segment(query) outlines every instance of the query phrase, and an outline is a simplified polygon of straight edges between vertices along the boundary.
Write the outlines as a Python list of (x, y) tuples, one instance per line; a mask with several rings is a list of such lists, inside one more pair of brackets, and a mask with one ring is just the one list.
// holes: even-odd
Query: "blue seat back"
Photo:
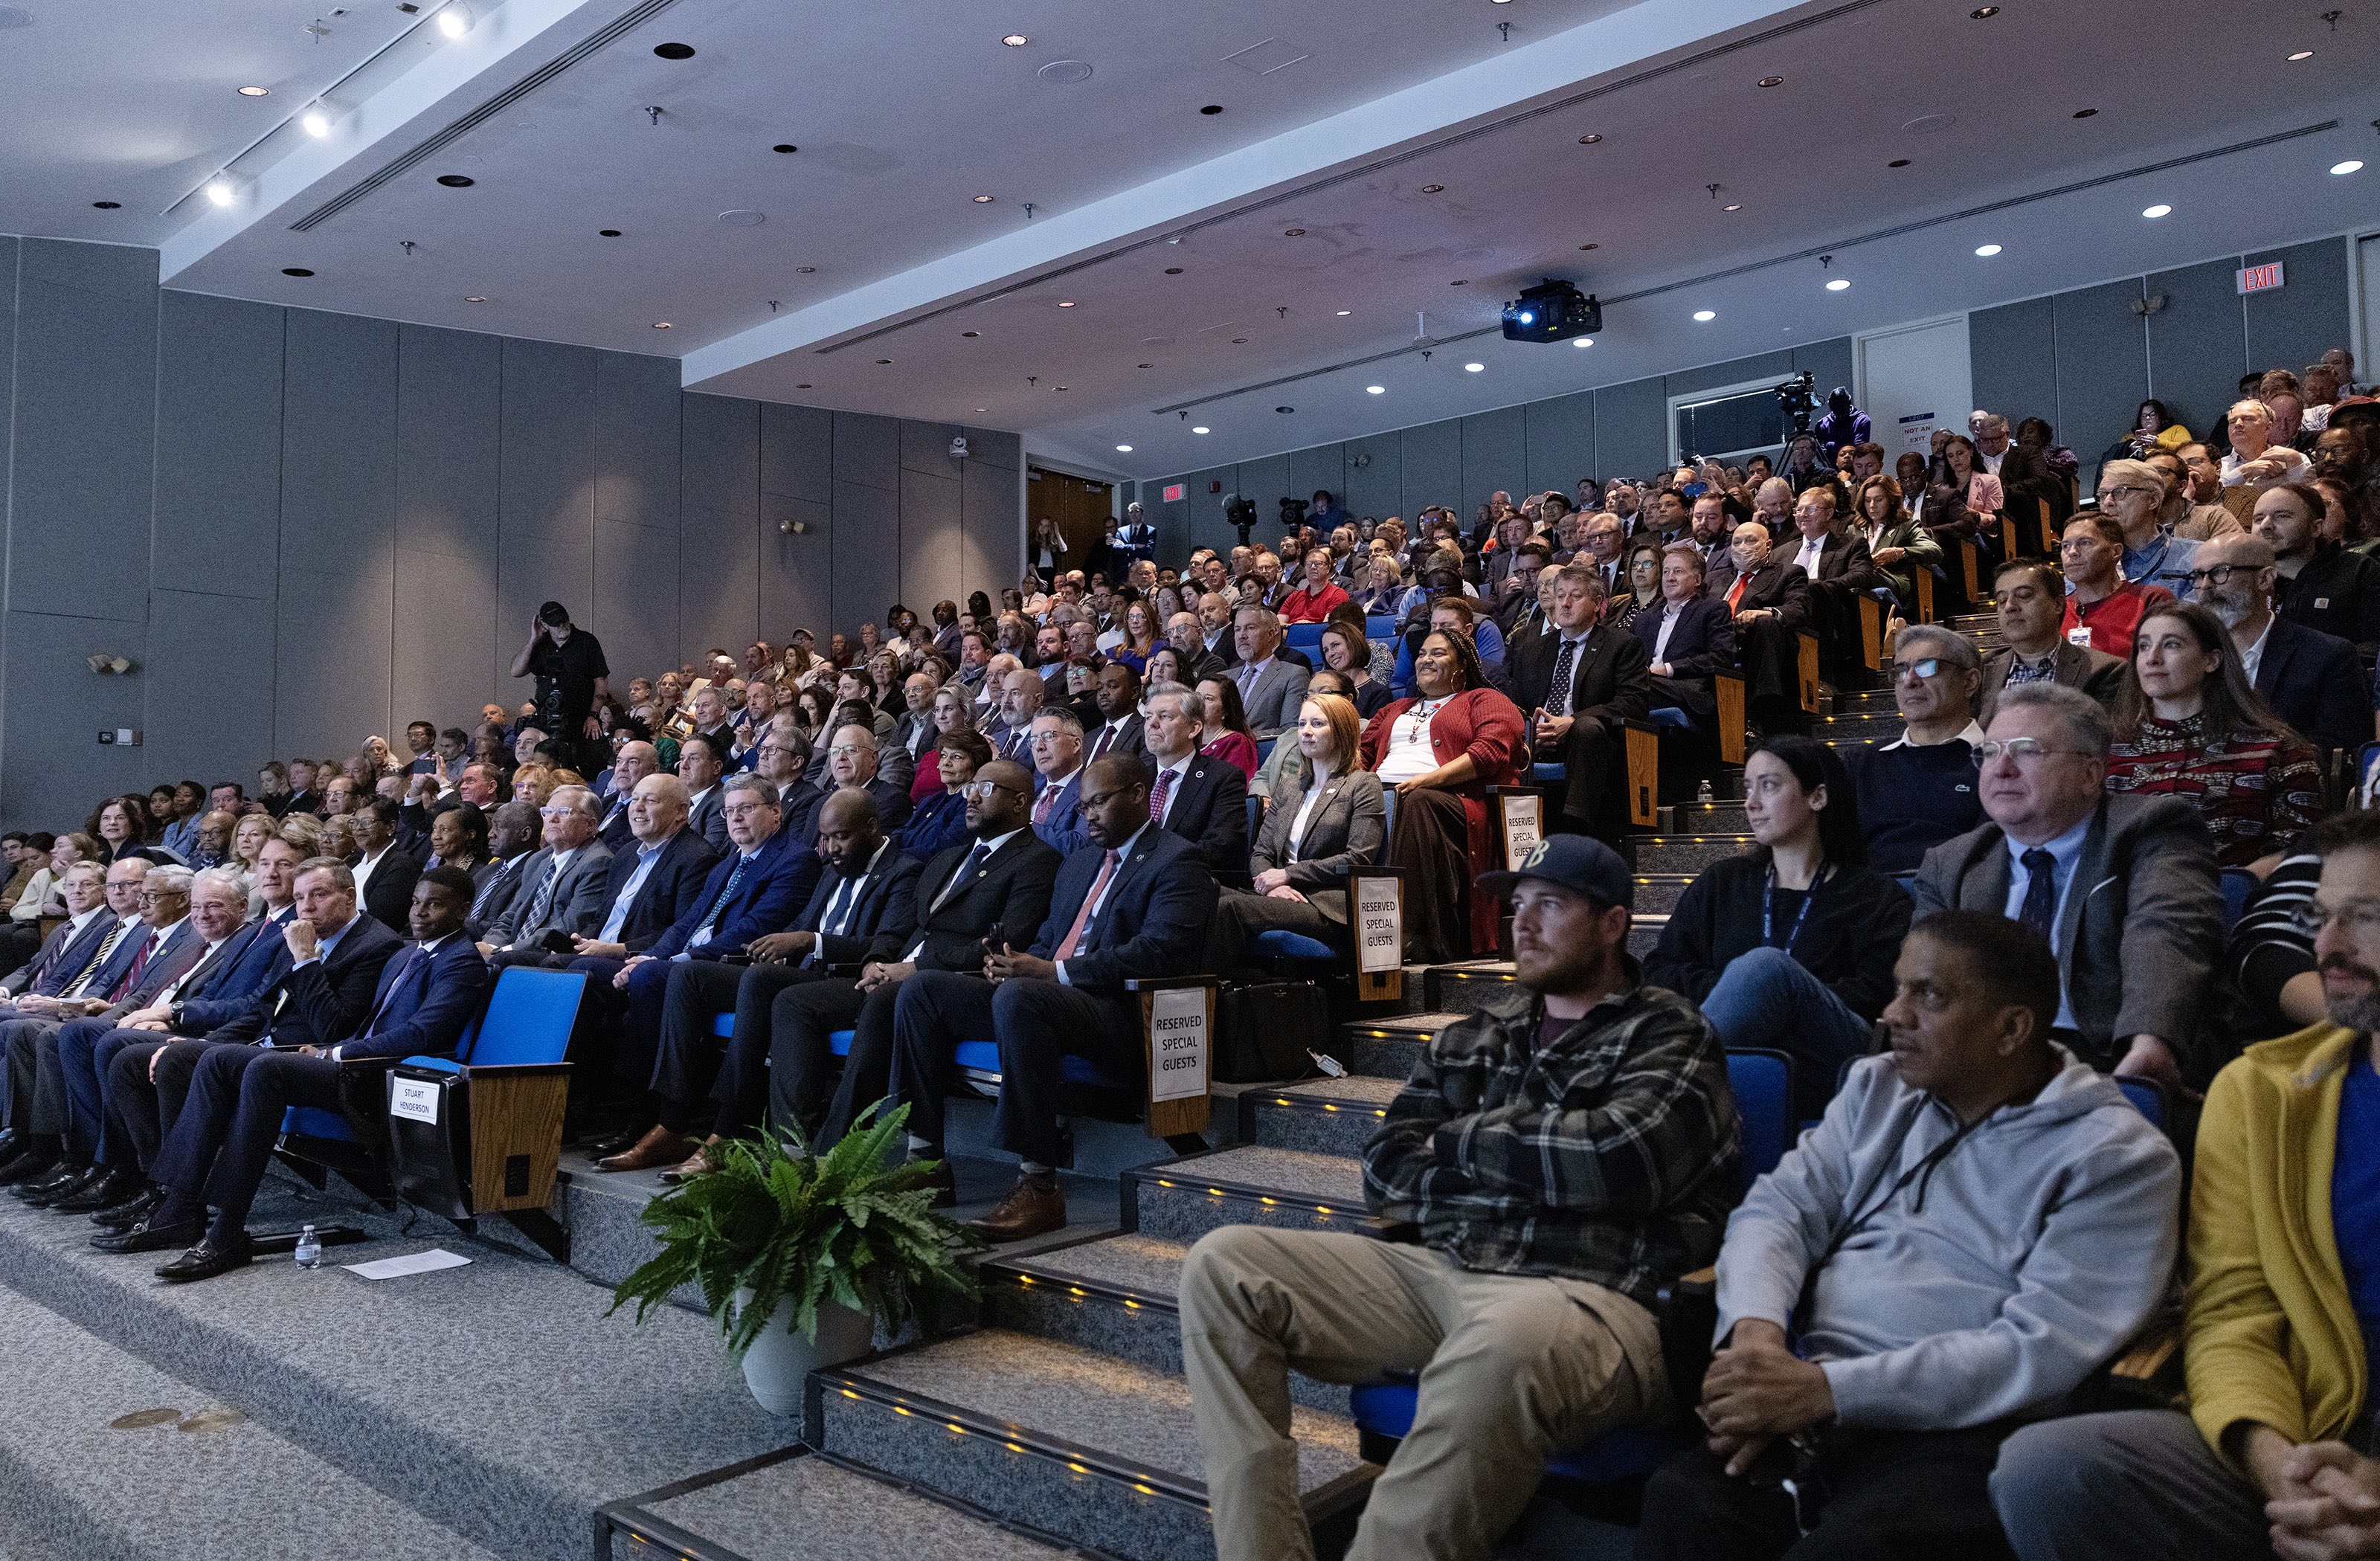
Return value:
[(1370, 615), (1366, 618), (1366, 634), (1367, 640), (1376, 643), (1386, 643), (1395, 636), (1396, 620), (1392, 615)]
[(2224, 925), (2227, 935), (2237, 924), (2251, 896), (2261, 882), (2252, 873), (2241, 868), (2227, 868), (2221, 872), (2221, 887), (2224, 908)]
[(1260, 830), (1265, 811), (1266, 800), (1263, 796), (1252, 794), (1246, 798), (1246, 836), (1249, 845), (1253, 846)]
[(2154, 1125), (2162, 1131), (2167, 1128), (2169, 1118), (2167, 1096), (2163, 1086), (2151, 1079), (2124, 1076), (2114, 1080), (2127, 1099)]
[(1288, 647), (1311, 654), (1318, 651), (1324, 625), (1318, 623), (1300, 623), (1285, 624), (1285, 637)]
[(565, 1059), (585, 990), (587, 973), (514, 966), (501, 972), (484, 1011), (458, 1047), (457, 1059), (477, 1067), (560, 1062)]
[(1682, 709), (1673, 707), (1662, 707), (1650, 711), (1649, 720), (1658, 726), (1690, 730), (1693, 725), (1692, 718)]
[(1533, 763), (1530, 779), (1533, 784), (1552, 785), (1565, 782), (1567, 778), (1566, 765), (1559, 762), (1539, 762)]
[(1746, 1178), (1755, 1178), (1774, 1168), (1791, 1144), (1794, 1134), (1792, 1106), (1794, 1096), (1792, 1059), (1784, 1053), (1761, 1049), (1730, 1049), (1726, 1056), (1729, 1084), (1740, 1114)]

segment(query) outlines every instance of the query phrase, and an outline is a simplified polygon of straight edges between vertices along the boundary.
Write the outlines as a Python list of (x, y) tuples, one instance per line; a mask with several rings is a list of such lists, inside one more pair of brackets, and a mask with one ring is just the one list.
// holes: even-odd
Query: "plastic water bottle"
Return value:
[(1696, 795), (1697, 804), (1710, 805), (1715, 801), (1712, 784), (1709, 780), (1706, 779), (1699, 783)]
[(309, 1224), (303, 1227), (294, 1251), (294, 1259), (299, 1268), (311, 1271), (318, 1268), (322, 1262), (322, 1249), (313, 1226)]

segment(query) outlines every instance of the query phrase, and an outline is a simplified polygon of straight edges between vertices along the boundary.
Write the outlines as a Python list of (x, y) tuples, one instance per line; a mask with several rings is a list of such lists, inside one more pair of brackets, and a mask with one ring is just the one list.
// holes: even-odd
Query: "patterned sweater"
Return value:
[(2241, 866), (2289, 845), (2324, 813), (2320, 768), (2311, 746), (2250, 727), (2213, 739), (2205, 733), (2201, 715), (2177, 721), (2148, 718), (2136, 740), (2116, 743), (2109, 756), (2107, 786), (2110, 793), (2170, 794), (2192, 804), (2204, 816), (2222, 866)]

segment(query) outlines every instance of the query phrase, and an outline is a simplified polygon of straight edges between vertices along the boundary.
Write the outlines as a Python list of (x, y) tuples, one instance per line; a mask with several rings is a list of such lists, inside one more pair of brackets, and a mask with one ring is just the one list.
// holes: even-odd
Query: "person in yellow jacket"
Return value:
[(2380, 1337), (2380, 811), (2329, 819), (2306, 838), (2323, 862), (2317, 891), (2302, 916), (2313, 938), (2328, 1022), (2249, 1048), (2215, 1078), (2196, 1139), (2184, 1352), (2191, 1412), (2133, 1411), (2038, 1422), (2005, 1443), (1992, 1480), (1995, 1506), (2021, 1561), (2283, 1558), (2298, 1561), (2380, 1555), (2380, 1481), (2369, 1361)]

